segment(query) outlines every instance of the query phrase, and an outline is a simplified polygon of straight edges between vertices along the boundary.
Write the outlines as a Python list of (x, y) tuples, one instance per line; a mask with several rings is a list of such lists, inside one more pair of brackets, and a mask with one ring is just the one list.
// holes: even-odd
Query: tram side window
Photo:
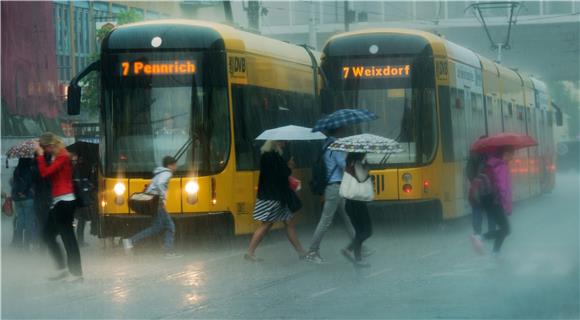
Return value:
[(439, 95), (439, 103), (441, 115), (440, 114), (441, 128), (441, 135), (443, 158), (443, 162), (452, 162), (454, 153), (453, 148), (453, 136), (451, 118), (451, 113), (450, 106), (451, 104), (450, 91), (455, 89), (444, 86), (440, 86), (438, 91)]
[(464, 161), (467, 157), (467, 143), (466, 126), (465, 105), (465, 91), (462, 89), (457, 89), (451, 88), (452, 103), (453, 105), (451, 109), (452, 119), (454, 154), (454, 161)]
[(472, 119), (471, 124), (469, 131), (469, 144), (476, 140), (486, 132), (485, 127), (485, 115), (483, 111), (483, 100), (481, 94), (471, 92), (471, 107), (472, 105), (471, 115)]

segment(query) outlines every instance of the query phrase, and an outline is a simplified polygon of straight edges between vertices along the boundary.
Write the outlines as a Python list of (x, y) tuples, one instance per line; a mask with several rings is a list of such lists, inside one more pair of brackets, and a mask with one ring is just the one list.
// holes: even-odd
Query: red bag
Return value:
[(13, 201), (11, 197), (6, 197), (2, 205), (2, 213), (3, 213), (8, 216), (12, 216), (14, 212), (13, 207)]
[(301, 188), (301, 181), (291, 176), (290, 175), (288, 179), (289, 181), (289, 186), (291, 190), (295, 191), (295, 192), (300, 190)]

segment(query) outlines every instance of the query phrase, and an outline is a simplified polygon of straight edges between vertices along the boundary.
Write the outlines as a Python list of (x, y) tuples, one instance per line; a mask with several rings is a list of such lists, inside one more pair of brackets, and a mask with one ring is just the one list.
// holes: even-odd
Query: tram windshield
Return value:
[(323, 110), (327, 113), (344, 108), (361, 108), (369, 110), (377, 114), (380, 119), (349, 127), (352, 134), (359, 133), (369, 133), (397, 140), (404, 152), (396, 154), (367, 154), (367, 160), (373, 165), (378, 168), (396, 165), (409, 165), (429, 163), (434, 156), (437, 138), (434, 88), (424, 78), (418, 78), (418, 73), (414, 69), (417, 63), (409, 59), (356, 59), (334, 58), (323, 62), (322, 67), (326, 77), (326, 87), (322, 95)]
[(166, 57), (147, 59), (140, 58), (131, 60), (119, 56), (115, 63), (120, 67), (115, 78), (110, 80), (110, 86), (105, 86), (105, 120), (107, 140), (116, 142), (107, 144), (105, 157), (107, 174), (145, 175), (151, 172), (154, 167), (159, 166), (166, 155), (178, 157), (178, 164), (177, 174), (194, 173), (201, 175), (216, 173), (223, 169), (227, 161), (229, 149), (229, 118), (227, 104), (227, 92), (225, 86), (215, 86), (204, 83), (198, 58), (194, 56)]

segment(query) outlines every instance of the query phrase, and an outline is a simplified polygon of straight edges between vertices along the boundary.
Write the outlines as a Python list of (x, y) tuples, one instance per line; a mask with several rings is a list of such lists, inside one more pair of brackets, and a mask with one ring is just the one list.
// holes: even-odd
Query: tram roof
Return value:
[[(141, 49), (152, 50), (151, 39), (157, 36), (162, 38), (162, 43), (158, 48), (163, 49), (197, 49), (222, 50), (251, 53), (304, 64), (311, 65), (311, 58), (303, 47), (237, 29), (223, 24), (194, 20), (172, 19), (170, 20), (159, 20), (129, 24), (115, 28), (108, 36), (103, 43), (104, 50), (137, 50)], [(318, 59), (318, 53), (314, 52), (314, 56)]]

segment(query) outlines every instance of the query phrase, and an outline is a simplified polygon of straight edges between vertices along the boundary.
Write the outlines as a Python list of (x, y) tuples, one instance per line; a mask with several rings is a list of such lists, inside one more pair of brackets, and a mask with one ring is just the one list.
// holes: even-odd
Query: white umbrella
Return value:
[(331, 144), (328, 149), (333, 150), (360, 153), (368, 153), (389, 154), (403, 152), (399, 145), (395, 140), (370, 134), (361, 134), (359, 135), (351, 136), (339, 139)]
[(292, 125), (266, 130), (255, 139), (258, 140), (275, 140), (282, 141), (305, 140), (321, 140), (326, 139), (326, 136), (320, 132), (312, 132), (310, 128)]

